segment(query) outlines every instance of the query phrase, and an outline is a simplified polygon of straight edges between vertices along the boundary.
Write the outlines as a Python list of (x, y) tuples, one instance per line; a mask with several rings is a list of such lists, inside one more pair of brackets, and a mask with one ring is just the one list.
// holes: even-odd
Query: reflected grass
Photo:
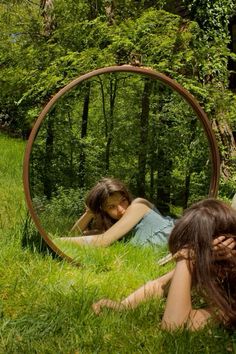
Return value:
[(145, 262), (149, 267), (153, 264), (155, 264), (158, 259), (164, 256), (168, 253), (167, 246), (159, 247), (151, 246), (137, 246), (130, 243), (121, 241), (117, 242), (106, 248), (100, 247), (83, 246), (75, 243), (62, 238), (55, 238), (53, 241), (57, 247), (61, 249), (65, 253), (71, 257), (76, 260), (80, 260), (82, 264), (88, 265), (88, 260), (89, 262), (94, 258), (109, 258), (109, 257), (123, 260), (122, 264), (124, 264), (124, 260), (128, 261), (132, 263), (132, 258), (134, 258), (134, 262), (137, 264)]

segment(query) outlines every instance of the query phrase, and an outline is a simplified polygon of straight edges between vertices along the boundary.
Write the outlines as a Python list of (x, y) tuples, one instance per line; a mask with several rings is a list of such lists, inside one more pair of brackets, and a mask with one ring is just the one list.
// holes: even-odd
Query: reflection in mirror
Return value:
[(42, 226), (53, 241), (59, 248), (73, 256), (76, 254), (74, 245), (70, 246), (60, 238), (70, 236), (70, 231), (75, 222), (85, 212), (85, 197), (90, 189), (103, 177), (113, 176), (126, 183), (134, 197), (143, 197), (155, 204), (162, 214), (177, 218), (187, 206), (200, 199), (208, 196), (212, 170), (208, 140), (201, 123), (190, 105), (176, 92), (159, 81), (138, 74), (118, 72), (100, 75), (83, 82), (60, 98), (45, 117), (34, 141), (30, 158), (30, 191), (33, 204)]

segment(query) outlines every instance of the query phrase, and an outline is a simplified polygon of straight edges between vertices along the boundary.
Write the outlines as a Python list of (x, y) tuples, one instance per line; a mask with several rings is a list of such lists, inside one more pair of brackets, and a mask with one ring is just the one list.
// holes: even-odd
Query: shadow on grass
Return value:
[(30, 250), (35, 253), (36, 252), (44, 255), (48, 255), (52, 256), (53, 259), (58, 259), (60, 258), (47, 244), (36, 228), (32, 219), (28, 212), (27, 212), (23, 220), (22, 219), (21, 230), (22, 228), (21, 233), (22, 237), (21, 240), (21, 244), (22, 248), (26, 248)]

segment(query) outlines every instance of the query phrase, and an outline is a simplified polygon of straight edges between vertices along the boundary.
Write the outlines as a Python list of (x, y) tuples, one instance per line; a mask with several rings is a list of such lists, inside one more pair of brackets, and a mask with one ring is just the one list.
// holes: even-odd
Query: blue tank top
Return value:
[(167, 244), (168, 238), (171, 232), (176, 220), (168, 216), (164, 217), (155, 207), (148, 212), (147, 212), (134, 228), (133, 227), (130, 243), (137, 245), (163, 245)]

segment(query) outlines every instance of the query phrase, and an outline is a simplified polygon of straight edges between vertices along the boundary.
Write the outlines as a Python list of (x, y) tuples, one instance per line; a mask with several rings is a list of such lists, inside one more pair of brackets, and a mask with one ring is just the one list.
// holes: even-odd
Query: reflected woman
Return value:
[[(147, 200), (142, 198), (133, 199), (130, 193), (124, 183), (116, 179), (110, 178), (103, 178), (91, 189), (85, 201), (86, 207), (86, 211), (75, 224), (72, 229), (72, 232), (79, 232), (82, 236), (68, 237), (62, 239), (81, 244), (88, 244), (96, 246), (107, 246), (118, 240), (129, 240), (130, 243), (137, 245), (166, 245), (168, 237), (174, 225), (174, 219), (168, 216), (166, 217), (162, 216), (155, 206)], [(88, 226), (92, 223), (96, 230), (88, 230)]]

